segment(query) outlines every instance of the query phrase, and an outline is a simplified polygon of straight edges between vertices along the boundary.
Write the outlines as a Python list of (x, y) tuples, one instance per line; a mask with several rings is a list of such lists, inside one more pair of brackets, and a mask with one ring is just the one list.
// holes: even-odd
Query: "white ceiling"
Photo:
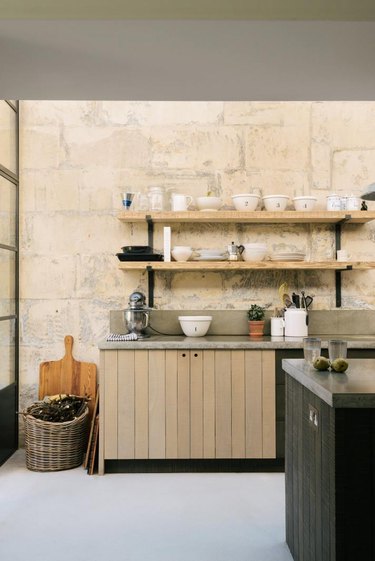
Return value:
[(17, 99), (210, 100), (360, 100), (375, 99), (375, 22), (254, 21), (132, 20), (1, 20), (0, 25), (0, 98)]

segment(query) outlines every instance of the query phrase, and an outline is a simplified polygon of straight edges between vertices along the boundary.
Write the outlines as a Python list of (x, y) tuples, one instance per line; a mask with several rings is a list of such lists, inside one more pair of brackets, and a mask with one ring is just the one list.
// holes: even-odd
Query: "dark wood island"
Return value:
[(286, 540), (295, 561), (375, 561), (375, 359), (349, 359), (349, 369), (343, 374), (316, 371), (302, 359), (287, 359), (282, 362), (286, 377), (286, 440), (285, 457), (286, 493)]

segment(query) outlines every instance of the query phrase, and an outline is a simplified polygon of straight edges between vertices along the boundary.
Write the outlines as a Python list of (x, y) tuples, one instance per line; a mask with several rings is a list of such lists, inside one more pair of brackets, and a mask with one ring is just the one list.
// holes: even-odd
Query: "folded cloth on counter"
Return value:
[(131, 341), (138, 340), (138, 336), (134, 333), (124, 334), (118, 334), (110, 333), (107, 337), (107, 342), (114, 342)]

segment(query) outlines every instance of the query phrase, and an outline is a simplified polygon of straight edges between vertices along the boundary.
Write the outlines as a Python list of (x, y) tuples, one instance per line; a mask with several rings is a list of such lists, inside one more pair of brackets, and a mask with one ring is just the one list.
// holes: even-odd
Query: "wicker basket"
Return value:
[(54, 471), (70, 469), (78, 466), (82, 464), (84, 452), (86, 446), (88, 419), (88, 415), (89, 411), (87, 407), (81, 416), (71, 421), (57, 423), (39, 420), (28, 413), (29, 409), (26, 409), (23, 414), (25, 425), (25, 434), (26, 464), (27, 468), (33, 471)]

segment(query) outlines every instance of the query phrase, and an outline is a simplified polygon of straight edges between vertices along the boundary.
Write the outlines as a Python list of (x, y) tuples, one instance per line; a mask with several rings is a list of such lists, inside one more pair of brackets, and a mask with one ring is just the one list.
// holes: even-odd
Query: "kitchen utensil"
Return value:
[(271, 336), (283, 336), (284, 334), (284, 319), (281, 317), (272, 317), (270, 318), (271, 322)]
[(151, 211), (163, 211), (164, 209), (165, 192), (164, 187), (160, 186), (150, 186), (148, 189), (149, 206)]
[(91, 398), (88, 404), (89, 410), (91, 415), (94, 408), (97, 388), (96, 387), (96, 364), (86, 362), (78, 361), (73, 358), (72, 351), (74, 341), (72, 336), (68, 335), (64, 337), (65, 355), (61, 360), (41, 362), (39, 372), (39, 400), (47, 396), (65, 393), (80, 396), (87, 396)]
[(326, 197), (327, 200), (326, 205), (326, 209), (329, 211), (340, 211), (341, 209), (341, 199), (339, 195), (335, 194), (331, 194)]
[(268, 195), (262, 197), (262, 200), (265, 207), (266, 211), (283, 211), (285, 210), (289, 200), (289, 197), (285, 195)]
[(205, 336), (210, 326), (212, 320), (212, 316), (179, 316), (178, 318), (183, 331), (186, 336), (194, 337)]
[(122, 247), (123, 253), (127, 253), (132, 254), (149, 253), (148, 254), (153, 252), (153, 248), (150, 246), (126, 246)]
[(291, 307), (295, 307), (294, 303), (293, 303), (288, 294), (284, 294), (283, 297), (283, 305), (288, 308)]
[(301, 307), (307, 310), (312, 303), (313, 301), (313, 297), (309, 296), (305, 296), (305, 291), (301, 291), (302, 296), (301, 303)]
[(329, 340), (328, 343), (328, 353), (330, 362), (333, 362), (335, 359), (340, 358), (344, 358), (344, 360), (347, 356), (347, 342), (343, 340)]
[(292, 302), (295, 304), (296, 308), (300, 308), (300, 296), (293, 292), (292, 297)]
[(197, 197), (196, 199), (196, 203), (199, 210), (204, 211), (216, 211), (222, 206), (222, 202), (221, 198), (213, 196), (206, 196), (204, 197)]
[(308, 333), (308, 317), (306, 309), (300, 309), (288, 307), (285, 311), (284, 317), (285, 321), (285, 337), (307, 337)]
[(312, 337), (304, 338), (303, 343), (304, 358), (306, 362), (313, 366), (314, 361), (320, 356), (321, 352), (321, 339)]
[(124, 210), (130, 210), (130, 209), (137, 194), (136, 192), (129, 192), (131, 191), (122, 193), (122, 202)]
[(171, 210), (174, 211), (187, 211), (189, 207), (193, 200), (193, 197), (189, 195), (180, 194), (176, 193), (172, 193), (171, 196)]
[(241, 260), (241, 254), (242, 254), (244, 250), (244, 246), (243, 245), (239, 245), (237, 246), (233, 241), (231, 244), (227, 246), (228, 256), (228, 260), (231, 261), (237, 261)]
[(174, 246), (171, 253), (173, 258), (177, 261), (181, 261), (186, 262), (191, 257), (193, 253), (193, 249), (189, 246)]
[(279, 296), (280, 299), (282, 304), (284, 305), (284, 301), (283, 300), (284, 294), (288, 294), (289, 288), (287, 283), (285, 282), (281, 284), (278, 290)]
[(299, 197), (294, 197), (293, 200), (294, 206), (296, 211), (302, 211), (304, 212), (313, 211), (315, 207), (317, 200), (317, 198), (313, 196), (297, 196)]
[(150, 336), (145, 333), (145, 331), (149, 323), (149, 309), (146, 305), (146, 298), (143, 293), (136, 291), (130, 295), (128, 303), (130, 307), (124, 310), (124, 315), (125, 325), (129, 333), (134, 333), (139, 340)]
[(232, 201), (236, 210), (239, 211), (255, 211), (260, 199), (260, 195), (254, 194), (241, 194), (232, 196)]
[(116, 255), (121, 262), (134, 261), (142, 262), (153, 261), (163, 261), (163, 256), (162, 254), (154, 253), (139, 253), (141, 254), (132, 253), (126, 254), (128, 253), (117, 253)]

